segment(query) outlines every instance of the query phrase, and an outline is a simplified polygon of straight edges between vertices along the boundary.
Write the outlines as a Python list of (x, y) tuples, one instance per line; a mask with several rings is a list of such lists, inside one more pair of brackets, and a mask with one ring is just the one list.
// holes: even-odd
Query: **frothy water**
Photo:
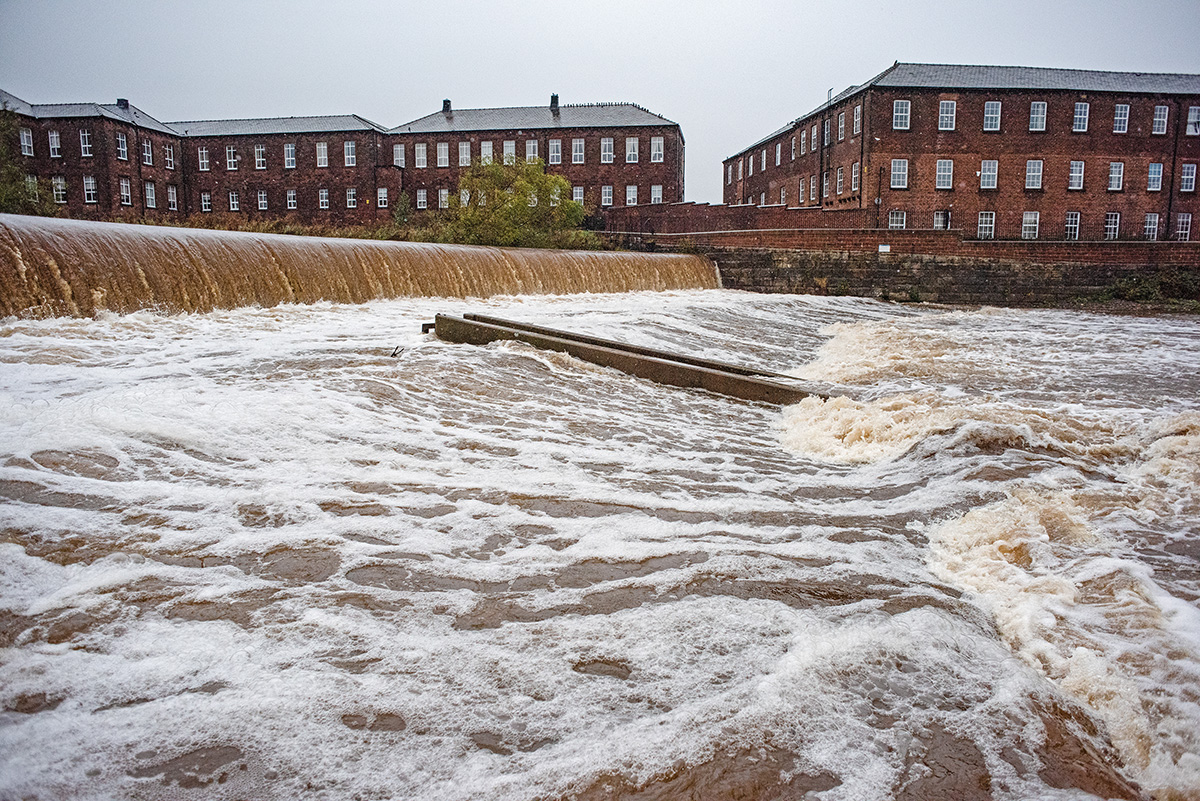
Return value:
[[(713, 290), (461, 301), (401, 300), (39, 321), (9, 320), (0, 326), (0, 379), (6, 411), (0, 423), (0, 703), (0, 797), (557, 799), (735, 797), (844, 799), (1137, 797), (1131, 781), (1160, 799), (1200, 797), (1200, 579), (1200, 327), (1194, 319), (1130, 319), (1072, 313), (899, 307), (857, 299), (754, 295)], [(846, 397), (777, 409), (651, 383), (524, 345), (450, 346), (418, 331), (434, 314), (476, 311), (839, 382)]]

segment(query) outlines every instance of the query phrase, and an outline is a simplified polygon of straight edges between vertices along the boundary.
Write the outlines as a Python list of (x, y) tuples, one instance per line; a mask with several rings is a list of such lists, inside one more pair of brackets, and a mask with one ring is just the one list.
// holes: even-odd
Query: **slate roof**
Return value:
[(259, 135), (367, 131), (386, 132), (385, 127), (357, 115), (345, 115), (217, 120), (179, 121), (168, 123), (179, 135), (191, 137), (240, 135)]
[(114, 104), (80, 103), (52, 104), (30, 104), (0, 89), (0, 103), (7, 103), (9, 108), (19, 113), (36, 118), (77, 118), (104, 117), (132, 124), (146, 129), (174, 135), (176, 131), (131, 104), (124, 107)]
[(622, 127), (676, 125), (677, 124), (642, 107), (632, 103), (617, 102), (573, 105), (560, 105), (556, 115), (549, 106), (470, 109), (452, 109), (449, 113), (439, 111), (391, 129), (389, 133), (418, 133), (439, 134), (468, 131), (554, 129), (584, 127)]

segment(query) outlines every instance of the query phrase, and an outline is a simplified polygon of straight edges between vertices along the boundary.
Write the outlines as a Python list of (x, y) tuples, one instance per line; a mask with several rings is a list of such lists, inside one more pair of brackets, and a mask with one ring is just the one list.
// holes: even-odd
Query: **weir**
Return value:
[(294, 236), (0, 215), (0, 315), (36, 318), (64, 316), (87, 317), (102, 312), (129, 313), (145, 309), (173, 312), (206, 312), (214, 309), (327, 301), (356, 304), (378, 298), (413, 297), (483, 297), (514, 294), (563, 294), (713, 288), (720, 285), (714, 264), (705, 257), (693, 255), (544, 250)]

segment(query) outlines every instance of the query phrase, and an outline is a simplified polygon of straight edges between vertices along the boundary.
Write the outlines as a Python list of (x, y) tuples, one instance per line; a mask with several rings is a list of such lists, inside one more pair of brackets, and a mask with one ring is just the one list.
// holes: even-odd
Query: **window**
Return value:
[(414, 144), (414, 164), (416, 168), (427, 168), (427, 145), (424, 143)]
[(1022, 239), (1037, 239), (1039, 226), (1039, 212), (1035, 211), (1027, 211), (1023, 213), (1022, 224)]
[(51, 158), (57, 158), (61, 157), (61, 145), (59, 132), (55, 131), (50, 131), (48, 134), (49, 149)]
[(516, 160), (515, 140), (504, 140), (502, 146), (503, 150), (502, 151), (503, 160), (505, 164), (514, 164)]
[(258, 190), (257, 195), (257, 206), (258, 210), (268, 210), (268, 201), (267, 192), (264, 190)]
[(328, 142), (318, 142), (316, 145), (316, 166), (319, 168), (323, 168), (328, 167)]
[(288, 189), (286, 192), (286, 209), (293, 210), (297, 209), (298, 204), (297, 201), (297, 191), (294, 189)]
[[(296, 166), (296, 145), (293, 143), (284, 143), (284, 165), (285, 169), (294, 169)], [(402, 154), (403, 150), (402, 145), (395, 146), (400, 148)]]
[(1120, 228), (1120, 212), (1108, 212), (1105, 216), (1105, 240), (1118, 239)]
[(791, 136), (791, 151), (790, 149), (791, 156), (791, 160), (794, 161), (796, 157), (796, 140), (795, 136)]
[(225, 147), (227, 170), (232, 171), (238, 169), (238, 158), (236, 148), (235, 146), (230, 145)]
[(818, 147), (818, 127), (815, 122), (811, 127), (811, 134), (810, 139), (812, 152), (816, 152)]
[(950, 212), (945, 210), (934, 211), (933, 228), (937, 230), (945, 230), (949, 228)]
[(144, 202), (146, 208), (156, 208), (156, 187), (154, 181), (146, 181), (144, 184)]
[(977, 239), (994, 239), (995, 213), (990, 211), (985, 211), (978, 214), (977, 231)]
[(164, 147), (164, 161), (166, 169), (175, 170), (174, 149), (173, 144), (166, 144)]
[(1124, 162), (1110, 162), (1110, 168), (1108, 186), (1108, 191), (1121, 191), (1123, 187)]
[(1200, 135), (1200, 106), (1189, 107), (1186, 135), (1191, 136)]
[(949, 159), (938, 159), (936, 165), (936, 189), (953, 189), (953, 160)]
[(449, 207), (449, 189), (445, 188), (438, 189), (438, 209), (445, 209)]
[(92, 151), (90, 130), (86, 129), (80, 129), (79, 133), (80, 137), (81, 156), (86, 157), (92, 157)]
[(732, 182), (733, 165), (730, 163), (726, 165), (727, 181), (726, 181), (729, 186)]
[(841, 195), (844, 190), (844, 167), (839, 166), (836, 171), (836, 194)]
[(1074, 109), (1073, 125), (1072, 128), (1073, 132), (1086, 132), (1088, 127), (1089, 103), (1085, 102), (1076, 102)]
[(890, 188), (895, 189), (906, 189), (908, 186), (908, 159), (893, 159), (891, 162), (891, 173)]
[(816, 183), (817, 179), (815, 175), (812, 175), (809, 182), (810, 186), (809, 188), (810, 200), (815, 200), (817, 193)]
[(538, 144), (537, 140), (527, 140), (525, 144), (525, 161), (532, 161), (538, 158)]
[(405, 144), (393, 144), (393, 165), (401, 168), (405, 167)]
[(775, 149), (775, 166), (781, 166), (782, 149), (782, 143), (777, 143)]
[(1128, 104), (1115, 104), (1114, 114), (1113, 133), (1126, 133), (1128, 130), (1129, 110), (1130, 108)]
[(561, 139), (550, 139), (548, 146), (548, 163), (553, 164), (560, 164), (562, 159)]
[(660, 163), (664, 162), (665, 156), (664, 137), (659, 136), (657, 137), (651, 137), (651, 155), (650, 159), (652, 163)]
[(200, 197), (201, 203), (201, 211), (206, 213), (212, 211), (211, 192), (202, 192)]
[(638, 146), (638, 138), (634, 137), (626, 138), (626, 163), (637, 163), (639, 159)]
[[(127, 177), (123, 177), (119, 179), (119, 185), (120, 203), (127, 206), (132, 205), (132, 198), (131, 179)], [(64, 184), (64, 192), (65, 190), (65, 182)]]
[(989, 101), (985, 103), (984, 110), (983, 131), (999, 131), (1001, 118), (1001, 102), (997, 101)]
[(440, 142), (436, 144), (436, 164), (438, 168), (449, 167), (449, 143), (445, 142)]
[(613, 163), (613, 138), (601, 138), (601, 155), (600, 159), (601, 163)]
[(418, 189), (416, 193), (416, 203), (418, 209), (427, 209), (427, 189)]
[(938, 126), (939, 130), (951, 131), (955, 130), (956, 120), (956, 101), (950, 100), (944, 100), (939, 102), (939, 122)]
[(255, 164), (255, 170), (262, 170), (266, 169), (266, 164), (265, 145), (258, 144), (254, 146)]
[[(329, 209), (330, 205), (329, 198), (329, 192), (327, 188), (322, 188), (318, 190), (318, 205), (320, 209)], [(420, 194), (424, 193), (422, 189), (419, 193)]]
[(854, 192), (859, 190), (860, 182), (860, 166), (859, 162), (852, 163), (851, 178), (851, 191)]
[(355, 187), (346, 188), (346, 209), (353, 209), (357, 207), (357, 191)]
[(854, 110), (853, 121), (853, 133), (858, 135), (861, 131), (861, 105), (856, 105)]
[(346, 167), (356, 166), (356, 142), (353, 140), (345, 140), (343, 144), (344, 164)]
[(825, 170), (822, 174), (822, 197), (826, 199), (829, 195), (829, 172)]
[(1175, 238), (1179, 241), (1190, 241), (1190, 232), (1192, 217), (1191, 213), (1179, 213), (1176, 217), (1176, 233)]
[(1161, 191), (1162, 185), (1163, 163), (1149, 163), (1147, 191)]
[(1079, 236), (1080, 220), (1080, 212), (1076, 211), (1067, 211), (1066, 216), (1064, 234), (1064, 239), (1069, 240), (1078, 240)]
[(97, 198), (96, 181), (94, 176), (83, 176), (84, 203), (91, 204), (97, 203)]
[(843, 141), (845, 137), (845, 113), (841, 111), (838, 115), (838, 141)]
[(743, 177), (743, 161), (739, 160), (737, 163), (738, 171), (738, 180), (741, 181)]
[(142, 156), (144, 165), (153, 166), (153, 143), (149, 140), (142, 140), (143, 152)]
[(207, 147), (198, 147), (197, 151), (198, 159), (198, 169), (201, 171), (208, 171), (210, 168), (208, 151)]
[(906, 224), (906, 212), (899, 210), (889, 210), (888, 225), (889, 229), (904, 229)]
[(754, 159), (753, 154), (747, 158), (748, 170), (748, 175), (751, 176), (754, 174)]
[(1197, 167), (1197, 164), (1183, 164), (1182, 168), (1180, 188), (1180, 192), (1191, 192), (1195, 191)]
[(1146, 213), (1144, 220), (1144, 239), (1155, 242), (1158, 238), (1158, 233), (1159, 215), (1156, 213)]
[(128, 147), (126, 134), (122, 133), (116, 133), (116, 155), (119, 160), (128, 160)]
[(786, 206), (786, 187), (780, 187), (779, 204), (780, 205)]
[(1165, 105), (1159, 105), (1155, 107), (1152, 125), (1152, 135), (1162, 135), (1167, 133), (1167, 125), (1168, 121), (1169, 107)]
[(601, 206), (611, 206), (613, 201), (613, 186), (602, 186), (601, 195)]
[(662, 185), (652, 185), (651, 190), (651, 198), (650, 200), (651, 204), (661, 204), (663, 201)]
[(480, 143), (480, 161), (484, 164), (491, 164), (493, 160), (493, 141), (484, 141)]
[(240, 211), (240, 199), (239, 192), (235, 191), (229, 191), (228, 196), (228, 205), (230, 211)]
[(1047, 103), (1043, 101), (1034, 101), (1030, 103), (1029, 131), (1046, 131)]
[[(67, 201), (67, 186), (65, 178), (61, 176), (54, 176), (51, 180), (54, 203), (65, 204)], [(122, 187), (123, 191), (128, 187), (129, 179), (122, 179), (123, 183)]]
[(172, 211), (178, 211), (178, 196), (177, 187), (174, 185), (167, 185), (168, 209)]
[[(470, 195), (470, 190), (460, 190), (459, 201), (460, 207), (466, 207), (469, 205)], [(556, 203), (552, 205), (558, 205)]]
[(761, 152), (760, 167), (760, 171), (765, 171), (767, 164), (767, 150), (765, 147)]
[(1042, 189), (1043, 160), (1027, 160), (1025, 187), (1027, 189)]
[(980, 179), (980, 189), (993, 189), (997, 188), (998, 160), (984, 160), (981, 162)]
[(804, 155), (806, 153), (807, 137), (807, 130), (801, 131), (800, 150), (801, 155)]
[(637, 205), (637, 185), (626, 185), (626, 191), (625, 206), (633, 206)]
[(766, 193), (763, 191), (760, 195), (759, 206), (766, 206)]
[(22, 127), (19, 132), (20, 138), (21, 155), (30, 157), (34, 156), (34, 142), (32, 129)]
[(828, 118), (823, 121), (823, 146), (828, 147), (830, 143), (830, 121)]
[(580, 186), (572, 187), (572, 200), (582, 205), (584, 202), (584, 187)]
[(1084, 161), (1073, 161), (1070, 163), (1068, 189), (1071, 190), (1082, 190), (1084, 187)]

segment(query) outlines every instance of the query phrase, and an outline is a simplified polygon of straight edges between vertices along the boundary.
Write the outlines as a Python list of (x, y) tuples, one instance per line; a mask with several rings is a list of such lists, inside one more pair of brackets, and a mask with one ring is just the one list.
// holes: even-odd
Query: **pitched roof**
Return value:
[(169, 134), (177, 133), (172, 128), (126, 102), (124, 106), (116, 104), (78, 103), (54, 104), (30, 104), (0, 89), (0, 104), (7, 104), (9, 108), (24, 115), (40, 119), (47, 118), (78, 118), (103, 117), (124, 122), (147, 129)]
[(868, 83), (879, 86), (896, 87), (983, 89), (1032, 89), (1177, 94), (1200, 94), (1200, 74), (1188, 74), (1103, 71), (1009, 66), (921, 64), (898, 62)]
[(427, 133), (434, 134), (469, 131), (596, 127), (657, 126), (677, 124), (634, 103), (615, 102), (558, 106), (556, 114), (550, 106), (470, 109), (453, 109), (448, 112), (439, 111), (391, 129), (390, 133)]
[(27, 116), (34, 116), (32, 106), (28, 103), (12, 94), (0, 89), (0, 106), (20, 114)]
[(209, 136), (320, 133), (354, 131), (367, 131), (386, 132), (385, 127), (357, 115), (344, 115), (216, 120), (180, 121), (168, 123), (181, 136), (198, 137)]

